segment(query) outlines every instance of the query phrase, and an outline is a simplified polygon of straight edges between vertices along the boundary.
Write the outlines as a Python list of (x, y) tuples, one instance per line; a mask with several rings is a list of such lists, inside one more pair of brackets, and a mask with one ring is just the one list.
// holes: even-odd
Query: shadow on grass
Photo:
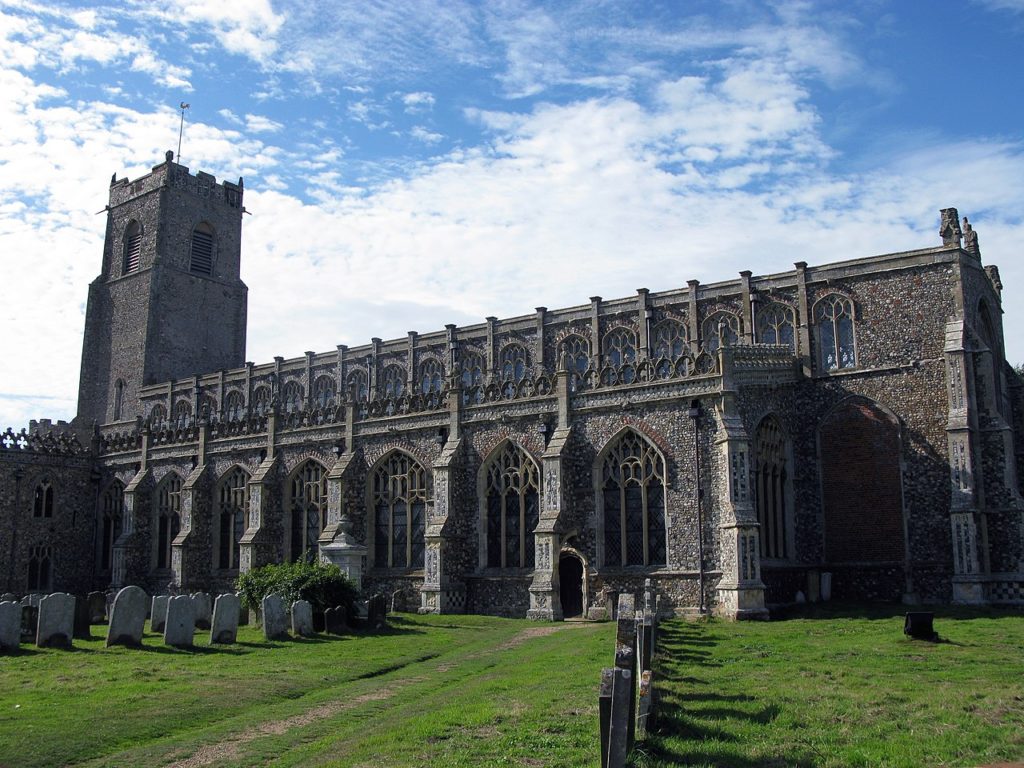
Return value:
[(771, 607), (771, 621), (857, 618), (865, 620), (902, 620), (907, 612), (923, 611), (933, 613), (936, 620), (950, 621), (1018, 617), (1022, 614), (1019, 606), (966, 606), (944, 605), (907, 605), (900, 603), (873, 603), (838, 601), (832, 601), (827, 603), (820, 603)]

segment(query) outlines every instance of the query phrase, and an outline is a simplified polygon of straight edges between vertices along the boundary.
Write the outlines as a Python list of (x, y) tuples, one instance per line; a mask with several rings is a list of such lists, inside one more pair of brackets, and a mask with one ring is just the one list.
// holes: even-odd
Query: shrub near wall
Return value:
[(348, 616), (352, 616), (355, 602), (358, 597), (358, 592), (353, 583), (343, 574), (338, 566), (315, 563), (297, 562), (264, 566), (239, 575), (236, 585), (240, 598), (247, 607), (258, 614), (263, 598), (269, 594), (276, 593), (282, 596), (288, 605), (297, 600), (305, 600), (311, 603), (315, 612), (322, 613), (326, 608), (338, 606), (344, 607)]

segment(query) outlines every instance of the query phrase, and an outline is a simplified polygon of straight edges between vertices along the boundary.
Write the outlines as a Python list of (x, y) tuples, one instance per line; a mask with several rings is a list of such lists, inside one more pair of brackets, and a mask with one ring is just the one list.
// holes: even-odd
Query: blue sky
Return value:
[(189, 101), (181, 162), (225, 179), (246, 178), (242, 276), (250, 288), (248, 358), (257, 362), (460, 323), (632, 294), (638, 286), (658, 290), (731, 278), (744, 268), (756, 274), (938, 244), (938, 209), (956, 205), (978, 229), (984, 262), (998, 264), (1003, 278), (1008, 359), (1024, 362), (1024, 275), (1019, 244), (1024, 240), (1024, 0), (937, 2), (475, 2), (158, 2), (138, 0), (107, 5), (0, 0), (0, 248), (6, 285), (0, 378), (0, 424), (20, 426), (37, 417), (68, 418), (74, 414), (86, 291), (99, 269), (108, 179), (143, 174), (177, 144), (179, 101)]

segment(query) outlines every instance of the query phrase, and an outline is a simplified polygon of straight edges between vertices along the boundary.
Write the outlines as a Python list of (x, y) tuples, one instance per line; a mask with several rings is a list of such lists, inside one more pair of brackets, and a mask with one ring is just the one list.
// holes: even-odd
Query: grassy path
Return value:
[(387, 634), (265, 644), (247, 629), (236, 646), (187, 652), (164, 649), (155, 637), (145, 639), (149, 650), (103, 649), (100, 640), (81, 642), (78, 652), (34, 651), (0, 659), (6, 685), (0, 692), (0, 766), (68, 765), (111, 766), (140, 765), (194, 767), (208, 765), (441, 766), (516, 765), (573, 766), (593, 764), (598, 670), (611, 661), (612, 625), (546, 624), (468, 616), (428, 617), (401, 616)]

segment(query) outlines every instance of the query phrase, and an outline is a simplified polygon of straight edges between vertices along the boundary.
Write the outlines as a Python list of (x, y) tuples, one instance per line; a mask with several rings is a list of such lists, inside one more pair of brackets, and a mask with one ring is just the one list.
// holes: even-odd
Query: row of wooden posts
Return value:
[(643, 740), (646, 736), (653, 709), (652, 666), (656, 636), (656, 596), (648, 579), (645, 583), (642, 607), (636, 605), (633, 594), (618, 595), (615, 658), (614, 667), (602, 669), (599, 693), (601, 768), (623, 768), (636, 741)]

